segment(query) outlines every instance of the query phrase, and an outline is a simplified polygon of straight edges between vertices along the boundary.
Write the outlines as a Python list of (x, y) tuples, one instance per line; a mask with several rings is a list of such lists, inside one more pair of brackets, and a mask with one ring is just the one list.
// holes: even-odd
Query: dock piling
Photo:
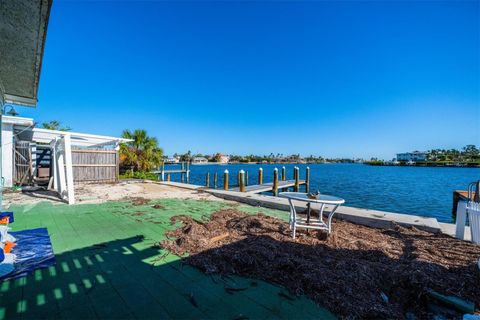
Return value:
[(162, 161), (161, 171), (161, 175), (160, 174), (159, 179), (160, 181), (160, 176), (161, 176), (161, 180), (162, 182), (165, 181), (165, 177), (164, 172), (165, 172), (164, 167), (165, 163), (166, 162)]
[(180, 173), (180, 179), (182, 183), (189, 183), (190, 172), (188, 164), (184, 162), (179, 163), (181, 169), (172, 169), (174, 168), (167, 169), (165, 168), (166, 164), (165, 160), (161, 162), (157, 168), (158, 169), (151, 172), (157, 175), (158, 175), (158, 180), (161, 181), (170, 181), (170, 175), (173, 174)]
[(286, 181), (286, 169), (284, 165), (282, 168), (282, 172), (281, 179), (282, 181)]
[(248, 169), (245, 173), (245, 186), (248, 186), (249, 182), (249, 178)]
[(263, 169), (261, 168), (259, 168), (258, 177), (258, 184), (261, 185), (263, 184)]
[(215, 190), (217, 187), (217, 180), (218, 176), (216, 171), (214, 174), (213, 181), (213, 186)]
[(230, 171), (226, 170), (224, 172), (224, 190), (228, 191), (228, 184), (229, 172)]
[(208, 171), (206, 174), (206, 181), (205, 185), (208, 189), (209, 188), (210, 180), (210, 174)]
[(309, 192), (309, 188), (310, 172), (310, 168), (308, 167), (306, 167), (305, 180), (305, 192), (307, 193)]
[(294, 177), (295, 183), (294, 188), (294, 192), (298, 192), (299, 190), (299, 169), (298, 167), (294, 167)]
[(273, 179), (272, 192), (274, 196), (277, 196), (278, 194), (278, 170), (279, 169), (275, 168), (273, 174)]
[(241, 192), (245, 192), (245, 172), (244, 170), (240, 170), (239, 173), (239, 191)]

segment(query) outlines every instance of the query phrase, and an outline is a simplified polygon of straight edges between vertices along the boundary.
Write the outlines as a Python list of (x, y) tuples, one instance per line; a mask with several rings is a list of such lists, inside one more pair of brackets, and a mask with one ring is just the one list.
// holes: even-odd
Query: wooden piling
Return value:
[(209, 188), (210, 180), (210, 174), (208, 171), (206, 174), (206, 181), (205, 185), (208, 189)]
[(214, 174), (213, 182), (213, 186), (216, 190), (217, 186), (217, 180), (218, 176), (216, 171)]
[(162, 161), (161, 170), (161, 174), (160, 174), (159, 179), (160, 181), (160, 175), (161, 177), (161, 181), (165, 181), (165, 161)]
[(170, 174), (167, 174), (167, 181), (170, 182)]
[(278, 196), (278, 170), (279, 169), (275, 168), (273, 174), (273, 179), (272, 192), (274, 196)]
[(248, 186), (249, 182), (249, 178), (248, 169), (245, 173), (245, 186)]
[(473, 196), (473, 200), (476, 202), (480, 202), (480, 180), (478, 180), (475, 185), (475, 191)]
[(237, 174), (237, 185), (240, 186), (240, 171), (238, 171)]
[(282, 168), (281, 180), (283, 181), (286, 181), (286, 169), (284, 165)]
[(230, 171), (226, 170), (224, 172), (224, 190), (228, 190), (228, 186), (229, 172)]
[(259, 168), (258, 177), (258, 184), (261, 185), (263, 184), (263, 169), (261, 168)]
[(294, 192), (298, 192), (299, 190), (299, 169), (298, 167), (294, 167), (294, 177), (295, 183), (294, 188)]
[(245, 172), (244, 170), (240, 170), (239, 173), (239, 191), (241, 192), (245, 192)]
[(309, 189), (310, 173), (310, 168), (308, 167), (306, 167), (305, 178), (305, 192), (308, 193), (309, 193)]

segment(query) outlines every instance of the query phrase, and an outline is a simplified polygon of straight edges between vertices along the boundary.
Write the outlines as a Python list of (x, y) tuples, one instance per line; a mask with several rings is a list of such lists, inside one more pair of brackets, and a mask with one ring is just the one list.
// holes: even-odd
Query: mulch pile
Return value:
[(476, 262), (480, 256), (480, 247), (445, 235), (428, 233), (414, 228), (406, 228), (394, 225), (391, 230), (374, 229), (342, 221), (334, 221), (332, 234), (327, 238), (323, 232), (299, 230), (297, 239), (293, 241), (287, 222), (262, 214), (250, 215), (232, 209), (215, 212), (208, 221), (199, 221), (187, 216), (172, 217), (172, 222), (183, 221), (183, 226), (167, 234), (170, 240), (162, 241), (161, 246), (178, 255), (188, 254), (184, 261), (210, 274), (237, 275), (260, 279), (282, 285), (297, 295), (304, 294), (343, 318), (405, 318), (414, 315), (418, 318), (432, 317), (426, 292), (433, 290), (443, 294), (453, 295), (475, 302), (477, 309), (480, 301), (480, 276)]
[(125, 199), (129, 201), (133, 204), (133, 205), (138, 206), (144, 205), (149, 203), (151, 200), (140, 197), (132, 197)]

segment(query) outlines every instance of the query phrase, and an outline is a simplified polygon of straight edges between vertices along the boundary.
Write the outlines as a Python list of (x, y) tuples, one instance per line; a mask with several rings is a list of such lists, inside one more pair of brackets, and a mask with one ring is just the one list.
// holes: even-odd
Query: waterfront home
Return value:
[(192, 164), (204, 164), (208, 163), (208, 159), (204, 157), (194, 157), (192, 161)]
[(176, 164), (178, 164), (180, 161), (179, 157), (167, 157), (168, 158), (164, 161), (167, 163)]
[(426, 152), (414, 151), (412, 152), (402, 153), (398, 153), (396, 159), (398, 161), (404, 161), (408, 162), (412, 161), (413, 162), (422, 161), (426, 161), (427, 159), (427, 154)]
[(229, 162), (230, 158), (228, 155), (226, 155), (220, 154), (218, 159), (220, 160), (218, 162), (223, 164), (227, 164)]
[[(30, 269), (0, 282), (0, 320), (52, 318), (63, 319), (288, 319), (385, 318), (460, 318), (466, 313), (478, 313), (479, 291), (475, 264), (480, 254), (480, 247), (439, 233), (442, 226), (434, 219), (343, 206), (336, 221), (333, 236), (301, 231), (293, 241), (289, 231), (289, 217), (298, 204), (284, 198), (228, 190), (228, 170), (224, 171), (224, 190), (201, 185), (191, 185), (170, 181), (170, 173), (178, 173), (189, 182), (188, 162), (186, 169), (171, 170), (166, 181), (128, 180), (116, 183), (82, 184), (76, 189), (78, 203), (69, 207), (50, 196), (50, 190), (29, 190), (8, 193), (5, 198), (10, 215), (2, 219), (4, 231), (11, 224), (19, 243), (12, 249), (8, 243), (0, 244), (2, 256), (8, 247), (20, 260), (9, 264)], [(52, 167), (54, 188), (69, 201), (73, 199), (74, 165), (85, 174), (91, 169), (118, 174), (118, 138), (35, 128), (29, 119), (11, 119), (10, 141), (13, 145), (14, 136), (26, 142), (16, 144), (12, 153), (22, 159), (30, 152), (44, 159), (35, 158), (40, 176), (49, 177)], [(0, 103), (25, 103), (35, 106), (44, 39), (51, 5), (51, 0), (18, 0), (0, 2)], [(322, 219), (324, 203), (312, 204), (307, 194), (303, 194), (304, 203), (301, 208), (309, 219), (312, 208)], [(49, 147), (52, 164), (43, 166), (47, 152), (31, 152), (32, 143), (39, 149)], [(104, 161), (98, 163), (87, 161), (95, 153)], [(297, 166), (294, 187), (298, 190), (300, 175)], [(278, 174), (275, 180), (266, 190), (279, 187)], [(193, 163), (207, 163), (207, 158), (197, 157)], [(431, 313), (446, 309), (446, 316)], [(386, 203), (385, 194), (375, 194)], [(330, 206), (332, 197), (324, 195)], [(417, 205), (424, 206), (422, 196)], [(434, 305), (434, 299), (445, 306)], [(75, 163), (75, 150), (80, 161)], [(27, 179), (33, 169), (27, 169)], [(445, 296), (453, 293), (459, 297)]]

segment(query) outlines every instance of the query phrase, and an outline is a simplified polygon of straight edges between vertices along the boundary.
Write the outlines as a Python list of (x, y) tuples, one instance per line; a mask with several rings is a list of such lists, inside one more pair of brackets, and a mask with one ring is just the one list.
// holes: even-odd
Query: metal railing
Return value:
[[(468, 186), (468, 197), (469, 201), (480, 202), (480, 180), (477, 181), (473, 182), (471, 182)], [(475, 193), (474, 191), (475, 188)]]

